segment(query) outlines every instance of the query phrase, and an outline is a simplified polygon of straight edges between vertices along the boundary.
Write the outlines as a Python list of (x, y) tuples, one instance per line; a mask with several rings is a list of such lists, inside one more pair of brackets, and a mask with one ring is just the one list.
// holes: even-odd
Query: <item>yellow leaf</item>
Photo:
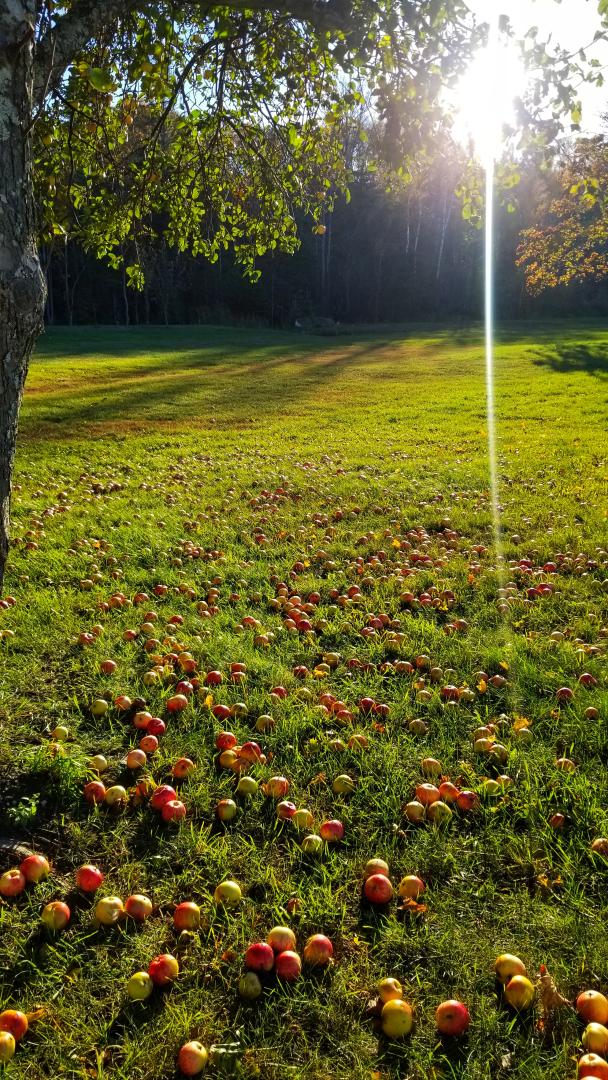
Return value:
[(477, 690), (481, 693), (485, 693), (487, 689), (487, 683), (486, 681), (482, 679), (477, 685)]
[(500, 661), (499, 663), (499, 667), (503, 669), (504, 671), (508, 671), (509, 669), (509, 664), (505, 661)]
[(209, 693), (208, 693), (205, 698), (204, 704), (209, 707), (213, 705), (214, 699), (213, 694)]
[(518, 716), (515, 720), (513, 726), (514, 730), (517, 731), (530, 727), (530, 721), (527, 717)]

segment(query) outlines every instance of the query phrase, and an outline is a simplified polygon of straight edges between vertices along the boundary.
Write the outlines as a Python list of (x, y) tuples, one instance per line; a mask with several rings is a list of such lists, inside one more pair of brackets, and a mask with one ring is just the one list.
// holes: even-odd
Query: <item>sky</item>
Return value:
[[(539, 28), (539, 39), (546, 40), (551, 34), (551, 40), (570, 51), (586, 46), (592, 41), (595, 31), (601, 27), (600, 18), (597, 12), (598, 0), (541, 0), (468, 0), (469, 6), (480, 17), (487, 20), (491, 5), (496, 4), (499, 10), (508, 15), (516, 32), (523, 34), (530, 26), (535, 25)], [(608, 43), (600, 42), (587, 52), (588, 57), (596, 57), (605, 68), (606, 85), (602, 88), (583, 85), (580, 89), (580, 95), (583, 106), (583, 118), (582, 127), (587, 133), (600, 130), (602, 113), (608, 112)]]

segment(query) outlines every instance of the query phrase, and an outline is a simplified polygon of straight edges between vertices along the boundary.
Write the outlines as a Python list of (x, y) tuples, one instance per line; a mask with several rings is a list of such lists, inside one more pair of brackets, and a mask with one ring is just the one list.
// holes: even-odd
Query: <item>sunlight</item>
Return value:
[(515, 120), (514, 105), (516, 98), (524, 93), (528, 79), (528, 74), (514, 45), (502, 43), (491, 35), (488, 45), (478, 53), (455, 91), (453, 132), (458, 141), (464, 144), (472, 142), (478, 156), (484, 164), (497, 158), (501, 154), (504, 125), (512, 124)]

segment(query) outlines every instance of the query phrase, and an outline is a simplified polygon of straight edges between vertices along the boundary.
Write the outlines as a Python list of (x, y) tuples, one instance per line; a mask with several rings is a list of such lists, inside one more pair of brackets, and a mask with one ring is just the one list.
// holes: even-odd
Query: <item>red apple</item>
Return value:
[(215, 744), (217, 749), (220, 751), (231, 749), (237, 745), (238, 741), (236, 737), (232, 732), (226, 731), (221, 731), (216, 737)]
[(100, 887), (104, 880), (104, 875), (98, 868), (91, 864), (85, 864), (76, 871), (76, 886), (85, 892), (94, 892)]
[(369, 902), (375, 905), (385, 905), (389, 903), (393, 896), (393, 887), (389, 879), (384, 874), (376, 873), (366, 879), (364, 885), (364, 895)]
[(8, 1009), (0, 1013), (0, 1031), (9, 1032), (13, 1037), (16, 1042), (20, 1041), (26, 1034), (29, 1026), (27, 1016), (22, 1012), (18, 1010), (12, 1010)]
[(160, 811), (167, 802), (177, 799), (177, 793), (170, 785), (162, 785), (156, 788), (150, 800), (150, 804), (153, 809)]
[(173, 777), (180, 779), (187, 777), (190, 773), (194, 771), (196, 767), (193, 761), (187, 757), (181, 757), (176, 761), (172, 767), (172, 773)]
[(600, 992), (593, 990), (587, 990), (579, 994), (576, 1000), (576, 1009), (581, 1019), (587, 1023), (593, 1022), (608, 1025), (608, 999)]
[(149, 897), (141, 894), (132, 894), (126, 899), (124, 907), (128, 916), (132, 918), (137, 922), (144, 922), (147, 917), (152, 913), (153, 907), (152, 902)]
[(146, 731), (148, 735), (159, 737), (165, 733), (166, 729), (165, 721), (158, 717), (153, 717), (148, 724)]
[(331, 819), (322, 823), (319, 829), (319, 833), (323, 840), (327, 842), (337, 842), (343, 839), (345, 830), (343, 825), (338, 819)]
[(272, 946), (263, 942), (259, 942), (249, 946), (245, 954), (244, 962), (247, 969), (257, 972), (267, 972), (271, 971), (274, 965), (275, 956)]
[(174, 821), (178, 822), (186, 816), (187, 810), (185, 805), (181, 800), (173, 799), (164, 803), (161, 812), (162, 819), (166, 822), (170, 822)]
[(176, 979), (179, 972), (179, 965), (177, 959), (170, 954), (160, 954), (151, 961), (148, 968), (148, 973), (155, 984), (159, 986), (163, 986), (172, 982)]
[(436, 1022), (437, 1028), (442, 1035), (451, 1036), (460, 1036), (466, 1031), (470, 1023), (470, 1015), (466, 1005), (454, 999), (442, 1002), (436, 1009)]
[(304, 962), (309, 965), (319, 967), (327, 966), (333, 958), (333, 946), (329, 938), (321, 934), (311, 935), (307, 941), (304, 948), (303, 953)]
[(97, 780), (86, 784), (84, 788), (84, 796), (86, 801), (92, 804), (103, 802), (105, 800), (106, 792), (106, 787), (101, 781)]
[(289, 982), (296, 981), (301, 973), (301, 961), (297, 952), (290, 950), (286, 950), (276, 955), (275, 963), (276, 973), (278, 977), (284, 981)]
[(0, 895), (7, 897), (13, 897), (18, 895), (25, 889), (27, 881), (20, 869), (13, 868), (3, 873), (0, 877)]
[(174, 911), (173, 920), (175, 928), (181, 931), (185, 929), (190, 930), (196, 929), (200, 926), (201, 912), (200, 908), (196, 903), (186, 901), (178, 904)]
[(423, 783), (416, 786), (416, 800), (425, 806), (431, 805), (434, 802), (439, 801), (440, 797), (438, 788), (434, 785), (426, 783)]
[(590, 1080), (608, 1080), (608, 1062), (604, 1059), (594, 1053), (588, 1053), (579, 1058), (577, 1075), (579, 1079), (586, 1078)]
[(195, 1076), (202, 1072), (208, 1060), (208, 1053), (204, 1046), (198, 1041), (192, 1041), (183, 1045), (180, 1050), (178, 1056), (178, 1066), (182, 1073), (187, 1076)]
[(166, 706), (167, 710), (172, 713), (180, 712), (188, 706), (188, 697), (183, 694), (176, 694), (167, 699)]
[(265, 790), (267, 794), (273, 798), (279, 799), (283, 799), (289, 790), (289, 782), (285, 777), (279, 776), (274, 776), (269, 779), (265, 785)]
[(279, 819), (287, 820), (292, 819), (297, 809), (294, 803), (287, 801), (282, 801), (277, 804), (276, 812)]
[(46, 858), (39, 854), (34, 853), (24, 858), (20, 865), (20, 869), (27, 882), (36, 883), (47, 877), (50, 873), (50, 866)]
[(67, 925), (71, 917), (71, 913), (69, 907), (64, 903), (60, 901), (53, 901), (44, 906), (41, 914), (41, 918), (44, 923), (50, 930), (57, 931), (63, 930)]

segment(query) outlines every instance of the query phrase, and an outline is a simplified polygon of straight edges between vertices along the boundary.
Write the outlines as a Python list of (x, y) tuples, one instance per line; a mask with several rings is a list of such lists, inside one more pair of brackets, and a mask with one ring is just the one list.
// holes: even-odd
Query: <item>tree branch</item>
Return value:
[[(34, 102), (41, 104), (46, 95), (57, 88), (66, 70), (77, 55), (84, 49), (88, 42), (137, 7), (136, 0), (75, 0), (70, 9), (45, 32), (36, 47), (34, 89)], [(307, 23), (319, 31), (343, 31), (350, 25), (351, 5), (349, 0), (226, 0), (224, 6), (235, 12), (274, 12)], [(205, 14), (212, 15), (212, 10), (204, 3)]]

